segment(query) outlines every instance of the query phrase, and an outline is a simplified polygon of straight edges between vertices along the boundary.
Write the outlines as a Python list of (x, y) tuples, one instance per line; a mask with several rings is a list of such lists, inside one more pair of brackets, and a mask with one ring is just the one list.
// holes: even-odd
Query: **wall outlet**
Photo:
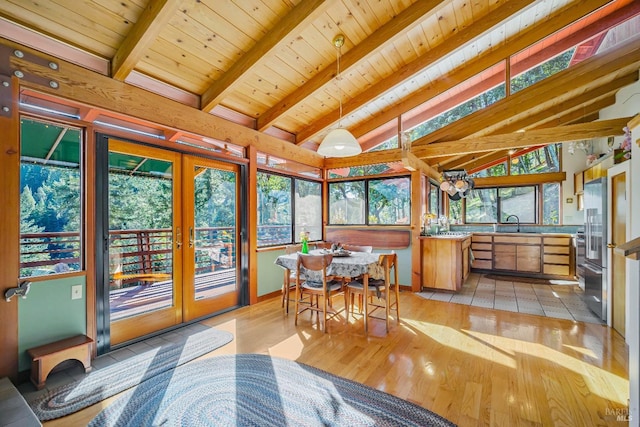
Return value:
[(82, 297), (82, 285), (73, 285), (71, 288), (71, 298), (72, 300), (81, 299)]

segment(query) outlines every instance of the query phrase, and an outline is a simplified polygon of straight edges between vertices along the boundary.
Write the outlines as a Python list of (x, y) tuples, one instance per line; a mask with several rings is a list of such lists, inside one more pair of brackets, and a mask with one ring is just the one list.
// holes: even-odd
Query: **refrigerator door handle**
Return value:
[(602, 274), (603, 272), (603, 270), (599, 268), (595, 268), (589, 264), (585, 262), (584, 267), (594, 273), (598, 274)]

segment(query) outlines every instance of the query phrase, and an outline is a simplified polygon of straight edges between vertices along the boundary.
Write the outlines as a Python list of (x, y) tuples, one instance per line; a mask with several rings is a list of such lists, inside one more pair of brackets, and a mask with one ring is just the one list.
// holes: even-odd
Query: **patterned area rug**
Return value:
[(93, 427), (112, 426), (285, 426), (455, 426), (451, 422), (424, 408), (389, 394), (297, 362), (255, 354), (220, 356), (188, 364), (154, 377), (129, 391), (100, 413), (89, 425)]
[(231, 341), (234, 337), (231, 333), (210, 328), (188, 335), (184, 341), (166, 344), (100, 369), (95, 369), (80, 380), (56, 388), (39, 397), (33, 398), (26, 397), (30, 406), (38, 418), (43, 421), (59, 418), (82, 409), (146, 381), (220, 347)]

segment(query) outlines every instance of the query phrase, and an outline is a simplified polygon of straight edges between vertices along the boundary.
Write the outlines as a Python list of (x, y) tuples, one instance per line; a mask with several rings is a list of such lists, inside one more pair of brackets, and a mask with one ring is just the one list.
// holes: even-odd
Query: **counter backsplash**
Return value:
[[(585, 227), (581, 225), (564, 225), (560, 226), (548, 225), (540, 226), (542, 225), (534, 225), (520, 224), (520, 232), (555, 233), (575, 234), (577, 230)], [(450, 225), (450, 231), (463, 232), (495, 232), (493, 224), (489, 224), (485, 225)], [(497, 232), (514, 233), (518, 230), (516, 225), (499, 224), (497, 227)]]

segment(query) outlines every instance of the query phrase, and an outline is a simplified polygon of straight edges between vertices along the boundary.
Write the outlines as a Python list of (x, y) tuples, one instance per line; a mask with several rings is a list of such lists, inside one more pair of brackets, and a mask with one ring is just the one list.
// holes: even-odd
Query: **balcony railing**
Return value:
[[(151, 281), (166, 280), (172, 276), (172, 231), (168, 229), (147, 229), (145, 230), (125, 230), (109, 231), (110, 254), (109, 259), (111, 280), (114, 287), (123, 287)], [(49, 232), (45, 233), (26, 233), (21, 235), (21, 277), (36, 276), (73, 271), (78, 271), (82, 268), (80, 259), (81, 237), (79, 233), (69, 232)], [(206, 227), (195, 230), (194, 240), (196, 263), (196, 274), (214, 271), (218, 268), (234, 268), (236, 260), (236, 239), (234, 227)], [(183, 244), (187, 245), (191, 243), (183, 235)]]

